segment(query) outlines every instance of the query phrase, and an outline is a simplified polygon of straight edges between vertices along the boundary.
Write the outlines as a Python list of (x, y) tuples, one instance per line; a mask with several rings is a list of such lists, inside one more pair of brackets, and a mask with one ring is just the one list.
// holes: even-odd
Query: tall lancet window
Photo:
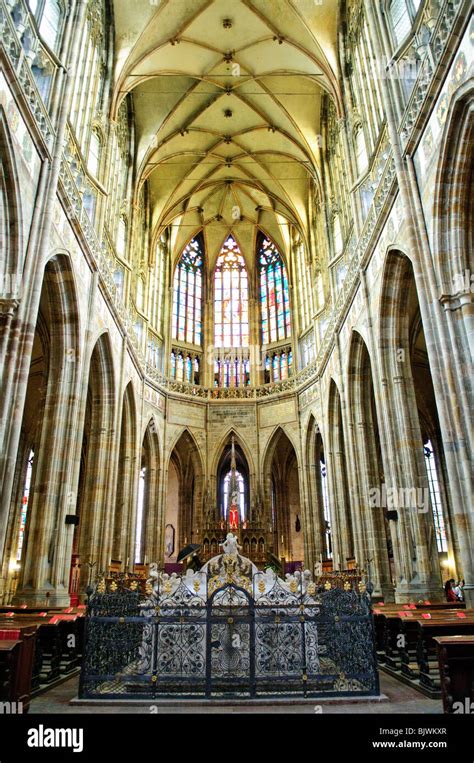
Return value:
[(21, 505), (20, 522), (17, 545), (16, 556), (16, 562), (19, 563), (21, 561), (24, 542), (28, 508), (30, 494), (34, 457), (34, 453), (31, 449), (28, 456), (27, 466)]
[(223, 483), (224, 511), (224, 515), (230, 530), (237, 530), (239, 526), (239, 518), (242, 523), (245, 519), (245, 485), (243, 475), (238, 471), (236, 466), (235, 445), (234, 438), (232, 438), (231, 461), (229, 472), (225, 475)]
[(257, 252), (260, 276), (260, 293), (262, 320), (262, 339), (264, 345), (289, 338), (291, 334), (291, 325), (288, 281), (286, 268), (278, 251), (272, 241), (259, 233), (257, 245)]
[(214, 284), (215, 288), (215, 346), (219, 348), (248, 347), (249, 343), (249, 308), (248, 275), (244, 259), (241, 254), (237, 243), (233, 237), (229, 236), (223, 246), (215, 268)]
[(320, 462), (321, 480), (321, 488), (323, 503), (323, 510), (325, 526), (326, 550), (327, 558), (332, 558), (332, 548), (331, 527), (329, 503), (327, 480), (327, 471), (325, 463), (321, 458)]
[(146, 483), (146, 466), (141, 467), (138, 489), (137, 516), (135, 542), (135, 564), (138, 564), (142, 562), (143, 530), (144, 511), (145, 505)]
[(440, 487), (435, 458), (435, 453), (431, 442), (429, 439), (424, 442), (424, 449), (425, 463), (428, 479), (432, 508), (436, 539), (438, 553), (448, 552), (446, 528), (443, 512)]
[(202, 338), (202, 281), (203, 259), (203, 244), (201, 236), (197, 236), (186, 246), (175, 270), (172, 324), (172, 335), (174, 340), (181, 341), (201, 346)]
[[(235, 476), (235, 489), (237, 497), (237, 507), (242, 523), (245, 519), (245, 491), (244, 476), (236, 469)], [(229, 511), (231, 504), (232, 491), (231, 488), (231, 482), (232, 476), (230, 470), (224, 478), (223, 488), (224, 496), (224, 510), (225, 518), (230, 520)]]

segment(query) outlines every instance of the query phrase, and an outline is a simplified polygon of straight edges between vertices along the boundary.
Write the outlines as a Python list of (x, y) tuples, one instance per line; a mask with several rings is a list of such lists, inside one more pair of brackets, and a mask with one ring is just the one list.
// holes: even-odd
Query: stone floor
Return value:
[[(380, 673), (380, 692), (388, 697), (388, 701), (380, 702), (342, 702), (332, 703), (315, 700), (313, 704), (300, 704), (296, 703), (255, 705), (249, 706), (228, 705), (224, 707), (204, 704), (174, 706), (161, 704), (156, 708), (158, 713), (228, 713), (295, 713), (314, 714), (316, 705), (322, 705), (322, 713), (377, 714), (381, 713), (438, 714), (442, 713), (441, 700), (432, 700), (388, 675)], [(72, 706), (68, 703), (77, 696), (78, 686), (78, 676), (69, 680), (34, 699), (31, 704), (30, 714), (53, 713), (138, 713), (150, 712), (150, 705), (132, 706)]]

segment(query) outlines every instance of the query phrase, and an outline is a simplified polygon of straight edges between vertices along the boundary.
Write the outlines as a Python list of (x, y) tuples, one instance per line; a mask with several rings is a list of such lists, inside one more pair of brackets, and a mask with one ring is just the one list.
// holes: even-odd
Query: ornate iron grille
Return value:
[(360, 696), (379, 695), (370, 598), (365, 591), (333, 589), (317, 591), (314, 583), (307, 581), (283, 581), (270, 572), (262, 573), (245, 566), (243, 556), (237, 560), (223, 554), (224, 574), (212, 574), (212, 565), (205, 570), (181, 577), (155, 576), (154, 586), (149, 580), (146, 591), (133, 590), (114, 581), (108, 590), (103, 582), (91, 594), (86, 618), (84, 655), (79, 694), (81, 698), (215, 698)]

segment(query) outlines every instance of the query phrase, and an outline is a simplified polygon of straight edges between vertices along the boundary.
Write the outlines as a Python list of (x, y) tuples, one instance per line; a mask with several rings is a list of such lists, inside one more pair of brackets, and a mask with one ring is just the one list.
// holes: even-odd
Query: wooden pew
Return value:
[(458, 619), (457, 622), (448, 620), (444, 621), (440, 620), (426, 620), (418, 622), (419, 632), (417, 651), (417, 659), (419, 664), (420, 674), (420, 685), (424, 687), (429, 691), (441, 691), (441, 686), (438, 662), (434, 638), (440, 636), (469, 635), (474, 635), (474, 615), (470, 614), (464, 619)]
[(44, 618), (26, 614), (24, 615), (16, 615), (12, 618), (4, 615), (0, 615), (0, 627), (14, 629), (22, 625), (30, 625), (36, 629), (36, 643), (33, 673), (33, 688), (37, 689), (41, 683), (48, 683), (58, 678), (60, 674), (61, 646), (60, 630), (58, 624), (49, 624), (48, 617)]
[(14, 688), (17, 680), (19, 656), (20, 648), (22, 643), (21, 639), (0, 639), (0, 701), (16, 701)]
[(419, 627), (419, 622), (438, 622), (440, 623), (451, 622), (455, 624), (461, 622), (456, 609), (446, 609), (442, 611), (436, 610), (424, 612), (419, 611), (411, 612), (400, 620), (400, 660), (401, 673), (411, 679), (420, 679), (420, 665), (418, 659)]
[(474, 635), (454, 635), (452, 636), (437, 636), (433, 639), (436, 644), (441, 686), (444, 713), (472, 713), (474, 709)]
[(419, 631), (416, 625), (417, 621), (432, 620), (451, 620), (458, 623), (463, 615), (458, 614), (460, 608), (453, 608), (431, 609), (403, 608), (398, 605), (390, 605), (389, 607), (379, 608), (374, 608), (374, 615), (376, 638), (376, 646), (379, 662), (383, 663), (392, 671), (401, 671), (410, 678), (415, 678), (419, 673), (417, 658), (417, 651)]
[(50, 622), (53, 623), (57, 622), (60, 630), (61, 648), (61, 673), (67, 673), (79, 666), (82, 656), (83, 651), (84, 629), (85, 620), (82, 614), (73, 613), (69, 614), (60, 613), (52, 616)]
[(24, 610), (11, 616), (6, 613), (0, 613), (0, 626), (4, 623), (14, 624), (19, 623), (29, 623), (35, 626), (38, 631), (37, 644), (33, 674), (33, 689), (38, 689), (41, 683), (49, 683), (77, 668), (80, 664), (83, 648), (84, 626), (84, 610), (82, 609), (71, 612), (66, 613), (63, 611), (36, 615)]
[(32, 684), (32, 676), (35, 645), (36, 630), (33, 626), (23, 624), (14, 628), (0, 628), (0, 700), (18, 703), (22, 702), (22, 711), (27, 713), (29, 708)]

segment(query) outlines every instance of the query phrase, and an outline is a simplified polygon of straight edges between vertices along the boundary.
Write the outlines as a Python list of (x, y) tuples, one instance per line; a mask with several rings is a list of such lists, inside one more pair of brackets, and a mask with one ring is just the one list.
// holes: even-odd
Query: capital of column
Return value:
[(13, 316), (17, 309), (19, 305), (19, 300), (15, 299), (8, 299), (2, 298), (4, 299), (0, 299), (0, 315), (4, 315)]

